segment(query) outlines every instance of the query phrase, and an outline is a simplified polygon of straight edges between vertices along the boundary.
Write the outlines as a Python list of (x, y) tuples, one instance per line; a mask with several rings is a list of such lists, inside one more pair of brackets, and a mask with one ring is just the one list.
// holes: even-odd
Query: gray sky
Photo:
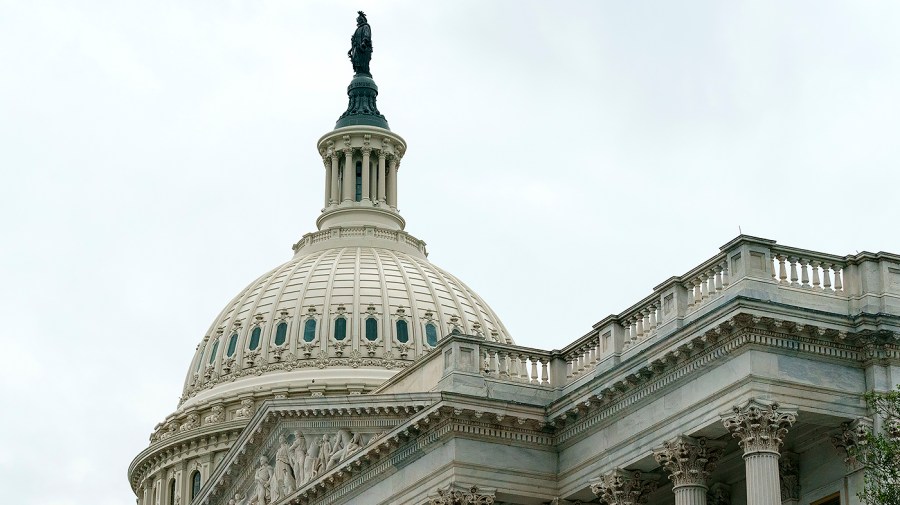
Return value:
[(321, 207), (324, 173), (314, 144), (344, 110), (352, 71), (346, 55), (357, 9), (365, 9), (374, 30), (373, 74), (380, 87), (379, 107), (409, 146), (400, 174), (399, 203), (410, 232), (428, 242), (431, 260), (464, 280), (494, 308), (519, 344), (556, 349), (589, 331), (591, 324), (647, 295), (655, 285), (700, 263), (742, 230), (787, 244), (841, 255), (861, 250), (899, 252), (900, 144), (900, 5), (896, 2), (259, 2), (93, 2), (0, 0), (0, 301), (4, 360), (0, 368), (0, 484), (6, 504), (132, 504), (126, 465), (146, 446), (151, 428), (175, 408), (194, 348), (222, 306), (255, 277), (290, 258), (290, 245), (313, 226)]

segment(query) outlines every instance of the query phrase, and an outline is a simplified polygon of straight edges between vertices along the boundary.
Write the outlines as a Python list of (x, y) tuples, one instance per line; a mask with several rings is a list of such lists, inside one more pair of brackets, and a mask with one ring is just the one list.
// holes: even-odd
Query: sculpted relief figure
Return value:
[(371, 28), (363, 11), (358, 11), (357, 27), (351, 38), (351, 49), (347, 52), (350, 59), (355, 73), (359, 73), (370, 74), (369, 65), (372, 51)]
[(212, 414), (207, 415), (204, 420), (204, 424), (211, 424), (219, 422), (224, 420), (224, 408), (220, 405), (216, 405), (212, 407)]
[(281, 435), (279, 439), (280, 445), (276, 452), (274, 474), (272, 478), (271, 489), (270, 493), (272, 502), (287, 496), (293, 492), (295, 481), (291, 467), (291, 447), (288, 443), (285, 435)]
[(304, 462), (304, 484), (317, 476), (318, 472), (316, 468), (319, 458), (319, 454), (321, 450), (321, 441), (314, 441), (307, 449), (306, 456)]
[(235, 411), (235, 419), (242, 419), (251, 417), (253, 414), (253, 399), (244, 399), (241, 403), (241, 407)]
[(260, 457), (259, 462), (259, 467), (256, 472), (254, 478), (256, 485), (255, 492), (256, 490), (256, 505), (265, 505), (270, 502), (267, 501), (268, 491), (273, 475), (273, 471), (271, 466), (265, 457)]
[(295, 487), (298, 489), (308, 481), (304, 470), (307, 448), (307, 444), (303, 435), (299, 431), (294, 431), (294, 440), (290, 448), (290, 459), (295, 481)]

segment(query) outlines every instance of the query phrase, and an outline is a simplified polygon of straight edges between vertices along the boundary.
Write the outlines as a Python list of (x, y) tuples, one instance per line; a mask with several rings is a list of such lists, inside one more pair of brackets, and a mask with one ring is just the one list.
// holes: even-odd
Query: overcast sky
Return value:
[(518, 344), (557, 349), (587, 332), (592, 323), (632, 305), (669, 276), (681, 274), (714, 254), (739, 231), (837, 255), (878, 249), (900, 253), (900, 141), (900, 5), (896, 2), (420, 2), (120, 2), (0, 0), (0, 313), (4, 322), (0, 376), (0, 486), (5, 504), (133, 504), (125, 470), (156, 424), (175, 408), (193, 351), (219, 310), (253, 278), (290, 258), (292, 242), (313, 229), (322, 204), (324, 173), (315, 144), (344, 110), (351, 67), (346, 55), (357, 9), (365, 9), (374, 30), (373, 74), (380, 88), (379, 108), (409, 145), (400, 174), (399, 203), (410, 232), (428, 243), (431, 261), (463, 279), (495, 309)]

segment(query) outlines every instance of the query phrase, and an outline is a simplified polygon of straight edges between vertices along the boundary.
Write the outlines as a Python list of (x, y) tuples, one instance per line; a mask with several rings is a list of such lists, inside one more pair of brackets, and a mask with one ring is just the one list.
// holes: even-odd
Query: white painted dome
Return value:
[(427, 261), (424, 243), (404, 232), (368, 226), (329, 228), (306, 236), (296, 245), (294, 258), (259, 277), (238, 294), (218, 316), (196, 351), (186, 381), (183, 399), (185, 406), (243, 394), (283, 390), (284, 394), (348, 394), (372, 389), (433, 347), (437, 340), (455, 330), (501, 342), (512, 342), (496, 314), (478, 295), (457, 278)]

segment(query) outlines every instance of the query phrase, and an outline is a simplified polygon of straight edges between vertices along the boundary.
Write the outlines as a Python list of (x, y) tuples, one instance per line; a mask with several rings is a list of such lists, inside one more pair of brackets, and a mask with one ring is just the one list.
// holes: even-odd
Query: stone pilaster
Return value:
[(799, 473), (799, 464), (797, 454), (785, 452), (781, 454), (779, 462), (779, 468), (781, 492), (781, 501), (782, 505), (798, 505), (800, 496)]
[(643, 474), (639, 471), (626, 471), (617, 469), (598, 478), (591, 483), (591, 490), (601, 501), (610, 505), (636, 505), (646, 503), (650, 493), (658, 488), (657, 476)]
[(781, 496), (778, 462), (779, 458), (779, 451), (789, 427), (796, 421), (796, 413), (781, 411), (776, 403), (764, 404), (754, 399), (743, 406), (735, 406), (731, 414), (723, 418), (723, 424), (739, 442), (744, 453), (747, 493), (747, 505), (781, 505)]
[(709, 474), (713, 469), (722, 452), (724, 444), (715, 442), (710, 442), (703, 438), (696, 439), (688, 436), (681, 436), (665, 443), (663, 447), (654, 451), (654, 456), (657, 462), (667, 471), (672, 482), (676, 505), (706, 505), (707, 481)]

